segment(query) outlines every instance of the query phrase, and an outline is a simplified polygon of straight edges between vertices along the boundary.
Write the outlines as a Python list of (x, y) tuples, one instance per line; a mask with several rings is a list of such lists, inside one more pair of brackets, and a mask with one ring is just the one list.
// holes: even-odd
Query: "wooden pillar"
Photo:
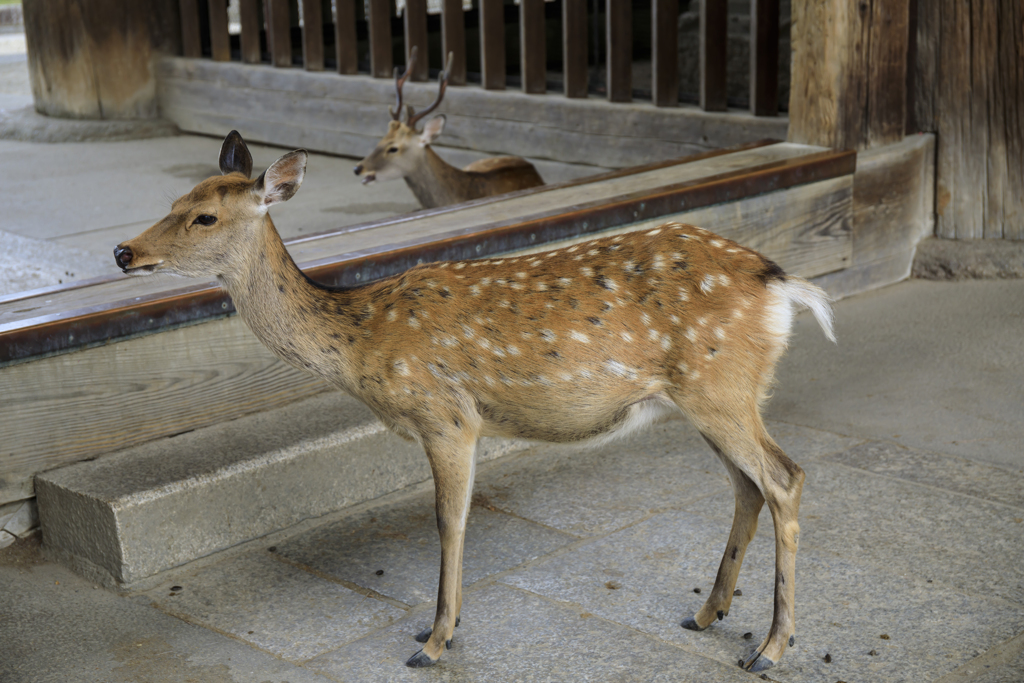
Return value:
[(610, 102), (632, 102), (632, 8), (630, 0), (606, 0), (607, 79), (607, 94)]
[(427, 81), (429, 74), (428, 45), (427, 14), (427, 7), (426, 0), (406, 0), (404, 11), (404, 19), (403, 24), (407, 65), (413, 47), (417, 47), (418, 58), (409, 79), (413, 81)]
[(903, 139), (906, 116), (906, 68), (909, 0), (878, 0), (859, 2), (848, 0), (792, 0), (792, 37), (793, 53), (789, 141), (837, 148), (867, 149)]
[(726, 75), (727, 53), (727, 0), (700, 0), (699, 49), (699, 106), (706, 111), (725, 111), (727, 107), (727, 82)]
[(588, 88), (587, 51), (588, 47), (587, 10), (587, 0), (563, 0), (563, 52), (565, 96), (571, 98), (587, 98)]
[(23, 6), (29, 73), (36, 110), (48, 116), (91, 119), (157, 118), (156, 84), (153, 66), (155, 36), (149, 21), (152, 9), (148, 4), (127, 0), (28, 0)]
[(442, 63), (447, 66), (447, 57), (448, 53), (453, 53), (453, 62), (448, 81), (449, 85), (466, 85), (466, 59), (465, 18), (461, 0), (442, 0)]
[(678, 105), (678, 11), (678, 0), (652, 0), (652, 80), (652, 98), (655, 105), (661, 107), (673, 107)]
[(520, 0), (520, 60), (523, 93), (540, 94), (546, 92), (546, 46), (544, 6), (544, 0)]

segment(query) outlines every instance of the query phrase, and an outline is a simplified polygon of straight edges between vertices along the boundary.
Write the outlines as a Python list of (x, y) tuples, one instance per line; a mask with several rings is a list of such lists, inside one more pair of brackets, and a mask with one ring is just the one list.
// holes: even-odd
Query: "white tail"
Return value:
[(301, 150), (283, 156), (255, 181), (248, 179), (252, 160), (240, 136), (233, 131), (224, 142), (220, 162), (225, 175), (208, 179), (174, 203), (172, 213), (138, 237), (115, 248), (116, 262), (130, 275), (165, 270), (192, 276), (217, 276), (230, 293), (239, 312), (258, 338), (283, 359), (324, 379), (365, 402), (389, 428), (424, 445), (433, 472), (442, 555), (439, 594), (433, 627), (419, 635), (425, 647), (408, 660), (410, 667), (436, 663), (449, 642), (460, 615), (462, 551), (473, 481), (475, 444), (483, 434), (561, 442), (600, 440), (627, 432), (669, 411), (682, 411), (699, 430), (727, 469), (737, 501), (734, 521), (715, 584), (703, 607), (680, 625), (699, 631), (728, 614), (741, 563), (765, 501), (773, 517), (776, 542), (774, 618), (766, 638), (740, 663), (755, 672), (775, 664), (792, 641), (799, 501), (805, 474), (767, 434), (759, 411), (790, 332), (794, 303), (809, 306), (831, 339), (831, 312), (826, 294), (807, 281), (788, 275), (762, 255), (697, 227), (673, 223), (536, 254), (421, 265), (391, 278), (350, 289), (325, 288), (306, 279), (288, 255), (266, 209), (293, 196), (302, 181), (307, 155)]
[(430, 144), (442, 133), (446, 120), (442, 114), (427, 121), (422, 131), (416, 131), (417, 123), (439, 106), (445, 94), (452, 58), (450, 53), (446, 67), (439, 79), (439, 95), (428, 108), (418, 113), (406, 105), (407, 117), (405, 123), (401, 122), (403, 95), (402, 90), (416, 60), (417, 49), (413, 46), (404, 75), (395, 70), (397, 98), (397, 109), (389, 109), (392, 118), (388, 131), (373, 150), (353, 169), (364, 184), (380, 180), (403, 178), (422, 205), (427, 209), (544, 185), (543, 181), (533, 165), (520, 157), (508, 156), (487, 158), (472, 163), (461, 170), (446, 163), (430, 148)]

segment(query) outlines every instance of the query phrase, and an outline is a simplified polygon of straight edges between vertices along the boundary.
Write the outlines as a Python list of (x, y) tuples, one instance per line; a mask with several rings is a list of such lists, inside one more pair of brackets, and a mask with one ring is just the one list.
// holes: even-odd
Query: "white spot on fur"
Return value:
[(711, 292), (714, 287), (715, 281), (715, 277), (712, 275), (706, 275), (703, 279), (700, 285), (700, 288), (705, 294)]
[(406, 376), (410, 375), (410, 371), (408, 366), (404, 359), (397, 359), (393, 364), (394, 369), (401, 375)]
[(520, 351), (515, 345), (509, 345), (505, 348), (509, 355), (516, 356), (521, 355)]
[(710, 241), (709, 244), (717, 248), (720, 248), (724, 246), (724, 243), (720, 240), (716, 239)]
[(562, 277), (558, 279), (558, 283), (563, 287), (568, 287), (572, 282), (572, 278)]
[(654, 329), (650, 329), (648, 332), (648, 341), (657, 341), (661, 336), (660, 332)]
[(462, 323), (462, 331), (464, 336), (467, 340), (472, 339), (475, 335), (474, 331), (468, 326)]
[(471, 285), (469, 289), (470, 289), (471, 294), (474, 296), (480, 296), (482, 291), (479, 285)]
[(686, 332), (685, 335), (690, 342), (695, 342), (697, 338), (697, 332), (694, 327), (689, 327)]
[(714, 333), (716, 338), (720, 340), (725, 339), (725, 330), (721, 327), (716, 328)]
[(677, 368), (682, 372), (685, 374), (689, 371), (689, 368), (687, 364), (683, 362), (681, 362), (677, 364)]
[(535, 285), (537, 286), (536, 287), (537, 291), (547, 291), (548, 287), (546, 283), (540, 282)]
[(582, 343), (589, 343), (589, 338), (584, 334), (577, 331), (571, 331), (569, 335), (572, 339)]
[(388, 313), (386, 317), (388, 321), (392, 322), (396, 320), (397, 318), (397, 310), (392, 309)]
[(410, 316), (408, 323), (409, 326), (415, 329), (420, 329), (420, 323), (418, 319), (414, 316)]
[(517, 278), (523, 279), (527, 277), (527, 273), (523, 272), (517, 272), (516, 275)]
[(654, 236), (660, 233), (662, 231), (659, 229), (655, 229), (645, 233), (649, 236)]
[(670, 335), (666, 334), (661, 337), (661, 346), (664, 352), (670, 350), (671, 346), (671, 340)]
[(549, 329), (541, 329), (540, 332), (540, 337), (545, 341), (549, 342), (553, 342), (558, 338), (553, 331)]
[(726, 287), (731, 284), (731, 280), (728, 276), (724, 274), (720, 274), (718, 277), (719, 284)]
[(458, 262), (454, 267), (455, 270), (459, 270), (465, 268), (466, 266), (467, 265), (463, 262)]
[(690, 297), (688, 293), (684, 288), (680, 287), (678, 291), (678, 296), (681, 301), (689, 301)]
[(525, 285), (521, 283), (517, 282), (513, 282), (510, 286), (513, 290), (523, 290), (525, 289)]
[(670, 320), (673, 324), (677, 324), (677, 325), (681, 322), (678, 316), (674, 314), (670, 316)]
[(611, 374), (631, 380), (635, 380), (637, 377), (637, 373), (634, 369), (630, 368), (615, 360), (606, 360), (604, 366)]
[(664, 266), (664, 257), (659, 254), (654, 257), (652, 264), (652, 268), (656, 270), (661, 270)]
[(593, 269), (585, 266), (580, 269), (580, 271), (584, 276), (589, 277), (593, 277), (594, 273)]
[(628, 332), (622, 331), (620, 335), (624, 341), (628, 342), (632, 342), (634, 340), (633, 339), (632, 335)]
[(644, 326), (649, 326), (651, 322), (650, 316), (646, 312), (642, 312), (640, 318), (641, 321)]
[(707, 318), (703, 316), (697, 319), (697, 323), (701, 326), (705, 326), (707, 322)]
[(572, 253), (576, 251), (579, 247), (578, 244), (567, 249), (568, 254), (569, 253)]

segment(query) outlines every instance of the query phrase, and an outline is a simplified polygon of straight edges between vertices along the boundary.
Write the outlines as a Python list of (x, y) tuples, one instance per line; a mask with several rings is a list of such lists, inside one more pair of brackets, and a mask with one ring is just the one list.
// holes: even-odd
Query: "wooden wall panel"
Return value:
[(465, 21), (464, 13), (461, 0), (442, 0), (442, 41), (443, 63), (447, 65), (447, 55), (451, 52), (454, 56), (449, 78), (449, 85), (465, 85), (467, 69), (466, 54)]
[(606, 8), (607, 72), (607, 95), (610, 102), (630, 102), (632, 98), (632, 9), (630, 0), (605, 0)]
[(335, 0), (334, 7), (335, 42), (336, 52), (337, 71), (341, 74), (352, 75), (358, 73), (357, 38), (355, 29), (356, 21), (356, 0)]
[(727, 106), (726, 101), (727, 84), (726, 75), (727, 53), (727, 0), (700, 0), (699, 49), (699, 106), (706, 111), (725, 111)]
[(391, 78), (393, 69), (392, 45), (390, 23), (390, 4), (388, 0), (368, 0), (368, 23), (370, 50), (371, 75), (377, 78)]
[(520, 0), (520, 49), (522, 88), (525, 93), (540, 94), (546, 92), (546, 44), (544, 6), (544, 0)]
[(200, 34), (199, 7), (198, 0), (179, 0), (182, 42), (182, 53), (184, 57), (193, 58), (201, 57), (202, 53)]
[[(427, 81), (429, 73), (429, 60), (426, 0), (406, 0), (403, 23), (407, 65), (409, 56), (413, 47), (417, 47), (418, 58), (408, 79), (412, 81)], [(495, 0), (486, 0), (491, 3)]]
[(655, 105), (662, 107), (678, 105), (679, 76), (678, 71), (678, 23), (679, 5), (678, 0), (653, 0), (652, 5), (652, 81), (652, 99)]
[(324, 63), (323, 18), (321, 0), (301, 0), (303, 13), (303, 26), (302, 39), (304, 68), (309, 71), (323, 71)]
[(588, 81), (588, 56), (587, 0), (563, 0), (562, 22), (563, 26), (563, 41), (564, 95), (570, 98), (587, 98), (589, 86)]
[(216, 61), (229, 61), (231, 56), (230, 51), (230, 42), (228, 30), (227, 0), (209, 0), (208, 5), (211, 52), (211, 57)]
[(287, 68), (292, 66), (291, 20), (288, 0), (265, 0), (265, 14), (267, 25), (267, 37), (272, 63), (275, 67)]
[(244, 63), (256, 64), (262, 62), (260, 34), (263, 26), (260, 10), (260, 0), (240, 0), (239, 10), (241, 29), (240, 38), (241, 56)]

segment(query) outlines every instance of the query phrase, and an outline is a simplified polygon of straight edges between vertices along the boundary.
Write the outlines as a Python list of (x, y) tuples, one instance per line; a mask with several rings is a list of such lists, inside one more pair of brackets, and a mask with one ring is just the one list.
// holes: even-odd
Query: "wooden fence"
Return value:
[[(479, 0), (473, 0), (472, 11), (465, 12), (462, 0), (440, 0), (441, 17), (428, 16), (427, 0), (406, 0), (401, 20), (392, 17), (393, 0), (237, 0), (239, 33), (229, 32), (228, 0), (180, 0), (183, 56), (254, 64), (269, 63), (278, 68), (301, 67), (312, 72), (333, 68), (345, 76), (365, 72), (376, 78), (390, 78), (396, 61), (404, 61), (413, 46), (420, 46), (419, 55), (430, 54), (428, 26), (440, 26), (440, 46), (432, 58), (439, 70), (442, 54), (455, 54), (449, 84), (466, 85), (470, 58), (479, 71), (470, 77), (488, 90), (504, 90), (509, 84), (507, 54), (519, 54), (518, 81), (524, 92), (540, 94), (559, 89), (565, 97), (582, 98), (602, 90), (611, 102), (629, 102), (640, 93), (660, 107), (676, 106), (680, 100), (677, 20), (680, 0), (553, 0)], [(779, 0), (750, 0), (750, 110), (756, 116), (775, 116), (779, 110)], [(728, 0), (698, 0), (700, 13), (698, 103), (706, 111), (726, 111), (726, 47)], [(650, 18), (650, 85), (634, 84), (634, 58), (638, 51), (646, 55), (648, 45), (634, 45), (634, 15)], [(427, 80), (431, 65), (422, 56), (410, 79)], [(479, 55), (467, 55), (467, 24), (479, 46)], [(561, 35), (560, 57), (548, 54), (551, 34)], [(602, 65), (606, 66), (604, 79), (591, 79), (591, 70)], [(508, 32), (518, 33), (519, 45), (506, 46)]]

